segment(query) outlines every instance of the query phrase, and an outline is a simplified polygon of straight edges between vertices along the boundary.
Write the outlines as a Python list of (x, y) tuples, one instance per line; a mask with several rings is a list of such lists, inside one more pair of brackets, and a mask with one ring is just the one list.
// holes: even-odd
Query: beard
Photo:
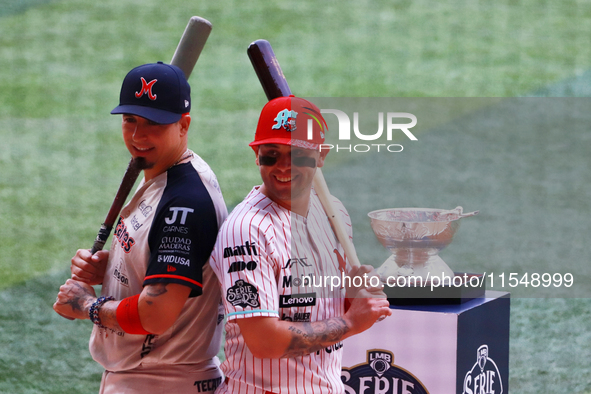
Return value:
[(150, 169), (154, 167), (155, 163), (148, 162), (144, 157), (138, 157), (134, 159), (138, 167), (142, 170)]

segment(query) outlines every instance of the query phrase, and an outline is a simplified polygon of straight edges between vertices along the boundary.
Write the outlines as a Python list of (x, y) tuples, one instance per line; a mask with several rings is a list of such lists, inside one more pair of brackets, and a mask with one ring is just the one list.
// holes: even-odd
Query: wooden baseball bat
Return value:
[[(275, 98), (291, 95), (291, 91), (284, 75), (269, 42), (265, 40), (257, 40), (250, 44), (247, 51), (249, 57), (265, 93), (269, 101)], [(320, 168), (317, 168), (313, 182), (314, 188), (333, 228), (339, 242), (342, 246), (351, 266), (361, 266), (354, 247), (345, 229), (345, 226), (340, 215), (334, 207), (333, 200)]]
[(101, 226), (91, 249), (91, 253), (94, 254), (99, 251), (102, 250), (110, 234), (116, 220), (138, 176), (141, 171), (141, 169), (136, 160), (132, 158), (129, 163), (126, 171), (105, 220)]
[(248, 55), (265, 93), (269, 101), (275, 98), (288, 96), (292, 94), (282, 70), (270, 44), (267, 40), (259, 39), (250, 44), (247, 50)]
[[(170, 63), (180, 68), (188, 79), (192, 72), (212, 29), (212, 24), (205, 19), (194, 15), (190, 19), (183, 33)], [(123, 206), (141, 170), (136, 161), (132, 158), (125, 173), (113, 202), (104, 222), (101, 226), (91, 250), (92, 255), (101, 249), (102, 250), (109, 236)]]
[(313, 181), (314, 188), (323, 207), (331, 223), (336, 236), (342, 246), (351, 266), (355, 267), (359, 267), (361, 264), (359, 260), (353, 244), (348, 235), (345, 229), (346, 228), (341, 216), (337, 211), (334, 205), (332, 196), (329, 190), (322, 172), (320, 168), (318, 168), (315, 174)]

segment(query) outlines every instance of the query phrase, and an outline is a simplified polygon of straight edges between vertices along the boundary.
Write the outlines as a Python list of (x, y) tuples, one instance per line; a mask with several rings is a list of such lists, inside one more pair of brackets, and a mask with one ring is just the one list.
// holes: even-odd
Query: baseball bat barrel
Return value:
[(260, 39), (251, 43), (246, 51), (248, 55), (265, 93), (269, 101), (275, 98), (288, 96), (292, 94), (285, 77), (270, 44), (267, 40)]
[(212, 29), (212, 24), (207, 20), (197, 16), (191, 17), (179, 42), (170, 64), (177, 66), (183, 71), (187, 79), (188, 80), (199, 57), (202, 51)]
[[(212, 24), (205, 19), (197, 16), (192, 16), (189, 21), (178, 44), (170, 63), (180, 68), (188, 79), (191, 74), (212, 29)], [(136, 160), (132, 158), (130, 161), (114, 200), (104, 222), (101, 226), (91, 250), (92, 255), (100, 250), (102, 250), (109, 236), (123, 206), (127, 198), (141, 171), (141, 169)]]

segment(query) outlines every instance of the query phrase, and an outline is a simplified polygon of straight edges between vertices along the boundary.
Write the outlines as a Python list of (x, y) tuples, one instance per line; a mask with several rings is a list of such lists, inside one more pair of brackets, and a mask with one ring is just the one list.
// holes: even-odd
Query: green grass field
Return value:
[[(404, 144), (407, 150), (398, 157), (335, 155), (325, 172), (332, 192), (343, 200), (351, 212), (361, 259), (379, 265), (388, 255), (376, 242), (365, 216), (368, 211), (391, 206), (423, 206), (482, 210), (479, 216), (465, 220), (454, 243), (441, 254), (456, 269), (490, 272), (500, 265), (504, 269), (579, 270), (579, 297), (512, 299), (510, 393), (591, 393), (591, 339), (588, 328), (591, 318), (588, 239), (591, 207), (591, 163), (587, 153), (589, 117), (583, 109), (548, 123), (536, 123), (564, 101), (548, 98), (545, 113), (526, 108), (541, 97), (591, 97), (591, 4), (588, 0), (414, 1), (221, 1), (217, 2), (108, 0), (92, 3), (79, 0), (0, 0), (0, 270), (0, 393), (97, 393), (101, 368), (90, 359), (87, 347), (90, 323), (65, 321), (50, 309), (60, 284), (68, 277), (69, 260), (77, 248), (89, 248), (111, 202), (129, 157), (120, 137), (120, 119), (108, 114), (117, 103), (121, 79), (132, 66), (159, 60), (169, 61), (190, 16), (199, 14), (215, 26), (190, 81), (194, 92), (190, 144), (216, 171), (229, 208), (235, 206), (259, 179), (249, 146), (265, 97), (245, 52), (249, 43), (263, 37), (271, 42), (294, 94), (306, 97), (395, 97), (410, 98), (489, 97), (486, 106), (506, 105), (505, 97), (519, 97), (526, 119), (516, 127), (509, 123), (481, 123), (488, 118), (476, 110), (423, 128), (417, 145)], [(369, 182), (368, 190), (351, 186)]]

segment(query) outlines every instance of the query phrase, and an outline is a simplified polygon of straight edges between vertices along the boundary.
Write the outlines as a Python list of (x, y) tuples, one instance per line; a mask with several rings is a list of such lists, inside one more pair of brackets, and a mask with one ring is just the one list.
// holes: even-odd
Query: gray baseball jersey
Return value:
[(90, 349), (93, 358), (109, 371), (127, 371), (141, 366), (148, 367), (157, 365), (202, 364), (208, 369), (221, 346), (223, 311), (220, 302), (220, 292), (216, 277), (207, 262), (215, 241), (218, 229), (227, 215), (227, 210), (216, 177), (208, 165), (194, 153), (192, 160), (172, 167), (164, 173), (147, 182), (142, 182), (130, 202), (123, 209), (118, 223), (114, 231), (101, 294), (120, 300), (140, 293), (145, 285), (156, 283), (175, 283), (191, 287), (190, 296), (175, 324), (162, 335), (134, 335), (95, 326), (91, 334)]

